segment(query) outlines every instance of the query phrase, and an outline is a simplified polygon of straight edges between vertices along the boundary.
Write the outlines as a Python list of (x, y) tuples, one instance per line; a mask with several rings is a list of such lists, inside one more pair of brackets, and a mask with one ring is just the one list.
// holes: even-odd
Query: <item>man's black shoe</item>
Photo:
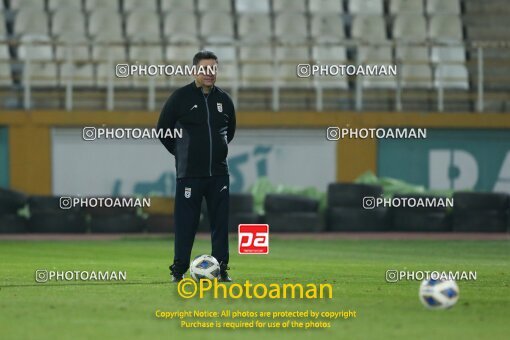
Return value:
[(232, 282), (232, 280), (230, 276), (228, 274), (227, 270), (231, 270), (230, 269), (227, 264), (226, 264), (222, 262), (220, 264), (220, 275), (218, 279), (219, 282)]
[(171, 265), (169, 268), (171, 273), (170, 274), (172, 283), (177, 283), (184, 279), (184, 274), (178, 273), (175, 269), (175, 265)]
[(173, 283), (177, 283), (184, 279), (184, 276), (183, 275), (177, 276), (179, 275), (173, 275), (172, 273), (171, 278), (171, 282)]

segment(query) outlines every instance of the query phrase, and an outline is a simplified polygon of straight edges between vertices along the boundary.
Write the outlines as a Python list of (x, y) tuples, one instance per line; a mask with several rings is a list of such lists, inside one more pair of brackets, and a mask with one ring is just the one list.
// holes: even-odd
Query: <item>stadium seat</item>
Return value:
[(431, 50), (431, 60), (434, 62), (459, 63), (464, 63), (466, 60), (466, 52), (464, 46), (434, 46)]
[(96, 61), (100, 61), (104, 63), (108, 62), (112, 58), (111, 60), (115, 62), (125, 62), (127, 58), (126, 57), (126, 52), (124, 46), (120, 45), (112, 45), (96, 44), (92, 44), (92, 59)]
[(238, 13), (255, 12), (260, 12), (268, 14), (270, 11), (269, 1), (267, 0), (260, 0), (256, 1), (250, 0), (236, 0), (235, 2), (236, 10)]
[(134, 76), (123, 78), (116, 77), (115, 72), (115, 66), (108, 63), (99, 63), (97, 66), (97, 86), (104, 87), (108, 86), (111, 77), (111, 79), (115, 88), (125, 88), (132, 87), (133, 80)]
[(3, 43), (0, 43), (0, 61), (9, 61), (10, 59), (9, 49), (7, 44)]
[(267, 88), (272, 86), (274, 75), (274, 69), (272, 65), (268, 64), (245, 64), (241, 66), (241, 86), (249, 88)]
[(276, 16), (275, 21), (275, 35), (280, 42), (285, 43), (301, 43), (307, 41), (307, 24), (305, 15), (296, 13), (288, 13), (284, 12)]
[[(33, 87), (39, 87), (58, 86), (57, 66), (56, 63), (50, 62), (34, 62), (30, 64), (29, 78), (30, 80), (30, 85)], [(27, 72), (25, 68), (23, 68), (23, 72)], [(24, 74), (21, 81), (24, 82)]]
[(147, 89), (151, 81), (153, 82), (155, 87), (168, 87), (170, 82), (170, 78), (176, 77), (174, 76), (167, 76), (164, 74), (159, 74), (159, 73), (156, 75), (136, 75), (131, 77), (132, 79), (131, 80), (133, 87), (138, 88), (142, 88)]
[(430, 39), (436, 42), (453, 42), (451, 41), (459, 42), (463, 40), (462, 23), (458, 15), (436, 15), (432, 16), (429, 22), (429, 30), (428, 34)]
[(429, 54), (428, 52), (428, 48), (424, 46), (397, 46), (395, 50), (395, 56), (396, 60), (405, 63), (407, 62), (412, 63), (421, 63), (419, 62), (428, 63), (430, 60)]
[(420, 14), (398, 14), (393, 23), (393, 39), (402, 41), (411, 42), (421, 42), (427, 40), (427, 34), (426, 21), (424, 16)]
[(132, 81), (133, 85), (133, 87), (138, 88), (147, 89), (149, 85), (151, 80), (154, 82), (154, 86), (158, 88), (168, 88), (171, 80), (168, 78), (173, 78), (171, 77), (167, 77), (163, 75), (160, 75), (156, 76), (141, 76), (133, 77)]
[(133, 62), (143, 62), (147, 63), (156, 62), (160, 62), (164, 60), (163, 55), (163, 50), (161, 46), (144, 46), (132, 45), (129, 49), (129, 60)]
[(159, 16), (155, 11), (148, 10), (144, 8), (145, 9), (131, 11), (126, 18), (126, 37), (132, 42), (143, 42), (160, 43), (161, 41), (160, 33)]
[(381, 75), (383, 76), (377, 75), (378, 76), (372, 75), (361, 76), (361, 83), (363, 88), (370, 89), (395, 89), (397, 86), (397, 79), (395, 76), (387, 75)]
[(181, 87), (189, 84), (193, 81), (193, 77), (189, 76), (182, 76), (178, 75), (180, 76), (173, 76), (168, 78), (169, 86), (173, 88)]
[(424, 11), (423, 0), (391, 0), (389, 8), (391, 14), (395, 15), (400, 14), (423, 14)]
[(18, 47), (18, 58), (24, 60), (28, 55), (30, 60), (47, 61), (53, 60), (53, 52), (50, 37), (43, 35), (23, 35), (20, 40), (20, 44)]
[(200, 49), (199, 45), (178, 46), (174, 46), (170, 45), (166, 47), (166, 59), (169, 64), (192, 65), (192, 60), (194, 56)]
[(390, 46), (361, 46), (357, 49), (359, 56), (359, 60), (361, 63), (376, 64), (380, 62), (385, 63), (392, 62), (393, 60), (392, 54), (392, 50)]
[(278, 13), (285, 12), (297, 12), (302, 13), (306, 12), (306, 5), (304, 0), (273, 0), (273, 10)]
[(34, 34), (43, 35), (47, 35), (49, 31), (48, 28), (48, 19), (46, 14), (39, 9), (28, 7), (22, 7), (17, 13), (15, 18), (14, 25), (14, 35)]
[(314, 46), (312, 49), (312, 58), (315, 62), (325, 64), (340, 64), (346, 61), (347, 57), (346, 48), (343, 46)]
[(78, 86), (91, 87), (95, 85), (94, 72), (93, 64), (89, 63), (75, 63), (71, 64), (67, 63), (63, 63), (60, 68), (60, 86), (66, 86), (69, 80), (73, 81), (72, 82), (73, 86)]
[(82, 1), (80, 0), (48, 0), (48, 10), (53, 12), (54, 11), (61, 10), (69, 8), (80, 10), (82, 9)]
[(0, 8), (0, 39), (1, 39), (7, 36), (7, 34), (5, 20), (4, 16)]
[(344, 29), (343, 22), (340, 16), (336, 14), (316, 14), (312, 16), (311, 27), (311, 36), (313, 41), (324, 43), (340, 43), (344, 38)]
[[(241, 46), (239, 52), (240, 57), (239, 61), (241, 66), (240, 70), (241, 76), (241, 85), (244, 87), (255, 87), (259, 88), (264, 87), (270, 87), (272, 83), (274, 70), (273, 66), (274, 60), (273, 48), (264, 46), (260, 47), (254, 46)], [(256, 73), (260, 71), (260, 74)]]
[(85, 0), (85, 11), (90, 12), (98, 10), (105, 10), (109, 12), (119, 12), (119, 1), (117, 0)]
[(276, 60), (280, 63), (284, 62), (285, 63), (293, 63), (291, 64), (300, 63), (310, 63), (310, 58), (309, 53), (307, 47), (276, 47)]
[(237, 66), (233, 63), (228, 62), (228, 63), (223, 62), (219, 64), (216, 84), (222, 88), (230, 88), (236, 84), (237, 79), (239, 71), (237, 70)]
[(0, 63), (0, 86), (8, 86), (12, 85), (12, 79), (10, 65), (6, 63)]
[(52, 36), (57, 37), (61, 35), (68, 35), (72, 34), (77, 36), (81, 36), (85, 37), (86, 35), (85, 17), (79, 8), (72, 7), (64, 7), (60, 8), (57, 8), (53, 15), (52, 20)]
[(270, 47), (242, 46), (240, 49), (240, 62), (271, 63), (274, 61), (273, 51)]
[(171, 43), (198, 43), (197, 32), (197, 24), (195, 14), (191, 12), (181, 11), (173, 11), (168, 13), (164, 20), (164, 37)]
[[(314, 64), (345, 64), (347, 60), (347, 55), (345, 46), (314, 46), (312, 49), (312, 59)], [(316, 86), (319, 86), (323, 88), (335, 88), (348, 89), (348, 82), (347, 77), (332, 77), (314, 77), (313, 80)]]
[(225, 12), (209, 12), (203, 14), (201, 21), (201, 35), (203, 39), (209, 43), (228, 43), (233, 41), (234, 35), (233, 23), (232, 14)]
[(123, 0), (123, 8), (124, 12), (140, 11), (142, 10), (147, 11), (151, 11), (155, 13), (156, 13), (158, 9), (157, 4), (157, 0)]
[(349, 87), (348, 81), (348, 77), (338, 76), (330, 76), (326, 77), (314, 77), (311, 79), (312, 83), (316, 88), (329, 89), (340, 89), (347, 90)]
[(56, 46), (55, 51), (55, 56), (56, 60), (65, 60), (69, 57), (69, 53), (71, 53), (72, 60), (85, 61), (90, 59), (89, 52), (89, 48), (90, 44), (87, 38), (81, 35), (72, 36), (74, 35), (70, 34), (62, 35), (58, 37)]
[(268, 41), (272, 34), (271, 29), (271, 23), (269, 15), (260, 13), (248, 13), (239, 15), (238, 20), (238, 28), (239, 38), (243, 41), (249, 41), (253, 42), (258, 41)]
[[(394, 64), (392, 56), (392, 48), (389, 46), (363, 46), (358, 48), (358, 52), (360, 55), (360, 62), (371, 66), (390, 65)], [(379, 89), (392, 89), (396, 88), (397, 82), (397, 77), (390, 75), (368, 75), (368, 74), (358, 78), (361, 82), (362, 88)]]
[(193, 1), (171, 0), (161, 0), (161, 9), (163, 12), (176, 11), (186, 11), (190, 12), (194, 11), (194, 3)]
[(403, 64), (402, 65), (401, 70), (402, 85), (407, 88), (431, 88), (432, 84), (432, 73), (431, 69), (429, 65)]
[(434, 86), (439, 87), (441, 82), (443, 88), (454, 89), (461, 89), (466, 90), (469, 88), (468, 79), (468, 73), (467, 68), (463, 65), (438, 65), (435, 70), (434, 75)]
[(234, 62), (237, 60), (236, 49), (234, 46), (216, 45), (205, 45), (204, 50), (212, 51), (218, 57), (218, 61), (220, 64), (224, 62)]
[(44, 0), (10, 0), (10, 9), (13, 10), (18, 10), (28, 8), (41, 11), (44, 10)]
[(349, 0), (348, 5), (349, 12), (353, 14), (359, 14), (363, 15), (372, 14), (383, 14), (383, 0)]
[(96, 11), (92, 12), (89, 17), (89, 33), (96, 41), (103, 42), (122, 42), (124, 41), (122, 33), (122, 25), (121, 16), (116, 12), (101, 9)]
[(309, 12), (313, 14), (316, 13), (322, 13), (339, 14), (343, 13), (343, 10), (342, 1), (338, 0), (309, 0)]
[(213, 0), (215, 1), (207, 0), (198, 0), (198, 10), (201, 12), (218, 11), (231, 13), (231, 0)]
[(297, 64), (282, 64), (277, 66), (277, 72), (278, 76), (277, 78), (277, 82), (280, 87), (293, 88), (310, 88), (312, 85), (312, 77), (297, 77)]
[(376, 15), (361, 15), (355, 17), (352, 24), (351, 31), (352, 38), (364, 41), (377, 42), (386, 41), (386, 28), (384, 18), (380, 16)]
[(460, 14), (460, 4), (459, 0), (427, 0), (426, 3), (427, 3), (426, 10), (427, 14)]

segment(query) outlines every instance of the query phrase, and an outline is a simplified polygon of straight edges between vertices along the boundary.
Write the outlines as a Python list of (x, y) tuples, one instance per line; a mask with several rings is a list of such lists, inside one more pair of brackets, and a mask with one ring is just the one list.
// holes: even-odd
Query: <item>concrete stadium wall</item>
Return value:
[[(54, 188), (53, 181), (54, 173), (53, 168), (52, 131), (59, 128), (82, 128), (86, 126), (131, 127), (154, 127), (160, 113), (136, 112), (76, 111), (39, 111), (0, 111), (0, 126), (7, 128), (8, 152), (8, 175), (9, 187), (34, 194), (51, 194)], [(474, 129), (483, 130), (492, 135), (492, 130), (500, 136), (510, 136), (510, 115), (498, 114), (447, 113), (427, 114), (408, 112), (402, 113), (308, 112), (239, 112), (238, 117), (238, 128), (252, 131), (272, 129), (280, 129), (287, 132), (297, 130), (309, 129), (326, 138), (326, 128), (331, 126), (355, 128), (396, 127), (409, 127), (434, 129), (447, 129), (463, 134)], [(336, 168), (333, 176), (338, 181), (351, 181), (364, 172), (370, 170), (383, 175), (391, 175), (386, 163), (382, 162), (381, 158), (387, 158), (379, 150), (385, 153), (398, 149), (385, 141), (379, 142), (375, 139), (343, 139), (334, 143), (334, 153)], [(401, 162), (403, 170), (409, 163), (407, 155), (413, 153), (413, 148), (408, 148), (399, 160), (398, 151), (389, 156), (394, 162)], [(5, 160), (1, 163), (0, 170), (5, 167)], [(508, 145), (505, 138), (499, 141)], [(449, 139), (442, 138), (445, 144)], [(405, 146), (405, 141), (398, 142)]]

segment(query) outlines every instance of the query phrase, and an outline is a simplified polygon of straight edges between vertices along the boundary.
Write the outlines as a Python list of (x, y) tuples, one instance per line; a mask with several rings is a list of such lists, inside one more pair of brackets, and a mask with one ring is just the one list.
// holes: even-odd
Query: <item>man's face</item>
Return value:
[(195, 76), (196, 81), (199, 86), (204, 86), (209, 87), (213, 86), (216, 80), (216, 74), (212, 74), (213, 66), (217, 71), (217, 61), (213, 59), (201, 59), (197, 65), (196, 70), (197, 74)]

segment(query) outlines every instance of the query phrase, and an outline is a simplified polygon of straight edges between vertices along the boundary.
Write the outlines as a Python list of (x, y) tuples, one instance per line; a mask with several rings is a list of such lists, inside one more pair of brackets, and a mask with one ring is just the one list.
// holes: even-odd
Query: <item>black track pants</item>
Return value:
[(177, 179), (174, 216), (175, 222), (175, 232), (174, 263), (176, 271), (180, 273), (184, 273), (188, 270), (190, 263), (190, 257), (200, 217), (202, 199), (205, 197), (211, 225), (211, 235), (212, 251), (211, 255), (221, 262), (227, 264), (229, 260), (228, 237), (229, 193), (229, 175), (219, 176), (193, 178), (183, 178)]

